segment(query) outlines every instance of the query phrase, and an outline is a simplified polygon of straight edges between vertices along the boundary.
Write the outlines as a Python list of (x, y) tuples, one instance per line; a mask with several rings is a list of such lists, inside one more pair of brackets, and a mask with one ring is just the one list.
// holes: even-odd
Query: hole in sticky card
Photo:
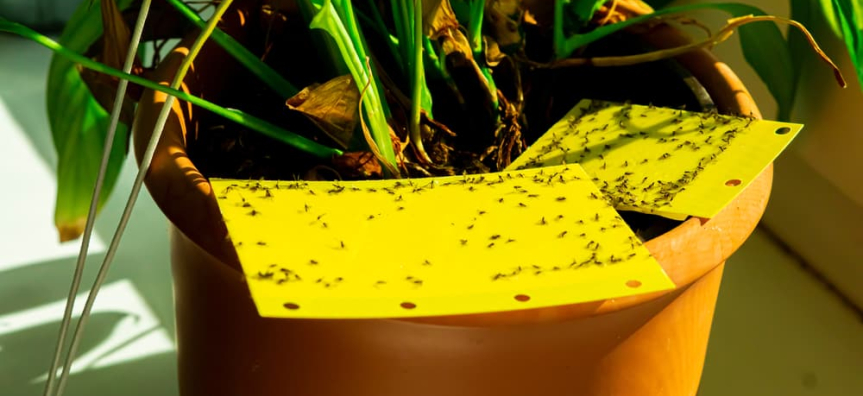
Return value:
[(639, 288), (642, 284), (643, 283), (637, 280), (630, 280), (626, 282), (626, 286), (630, 288)]
[(416, 304), (415, 304), (411, 302), (402, 302), (400, 305), (400, 307), (407, 310), (411, 310), (416, 308)]
[(294, 303), (285, 303), (284, 306), (286, 309), (291, 310), (297, 310), (301, 307), (298, 304)]
[(742, 182), (741, 180), (737, 179), (732, 179), (725, 182), (725, 184), (726, 186), (733, 187), (739, 186)]
[(523, 294), (519, 294), (513, 297), (517, 301), (522, 302), (526, 302), (530, 300), (531, 298), (530, 296)]
[(776, 128), (775, 134), (780, 135), (785, 135), (791, 132), (791, 129), (788, 127), (781, 127), (777, 129)]

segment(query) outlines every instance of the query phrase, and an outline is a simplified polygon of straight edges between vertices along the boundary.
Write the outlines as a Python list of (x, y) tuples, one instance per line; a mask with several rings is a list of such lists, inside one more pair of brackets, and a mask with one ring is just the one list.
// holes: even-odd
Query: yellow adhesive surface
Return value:
[(741, 192), (782, 152), (801, 129), (803, 125), (645, 106), (583, 100), (513, 163), (508, 169), (521, 169), (569, 163), (580, 163), (604, 194), (610, 196), (616, 208), (655, 214), (678, 220), (691, 216), (712, 218)]
[(426, 179), (347, 182), (288, 182), (211, 180), (260, 316), (267, 317), (319, 318), (390, 318), (483, 313), (572, 304), (671, 289), (674, 285), (578, 164), (496, 174)]

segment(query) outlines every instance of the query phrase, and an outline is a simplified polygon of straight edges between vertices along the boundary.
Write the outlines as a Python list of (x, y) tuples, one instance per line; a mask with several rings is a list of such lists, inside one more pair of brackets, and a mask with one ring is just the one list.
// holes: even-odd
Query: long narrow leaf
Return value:
[[(383, 156), (383, 160), (391, 167), (395, 168), (395, 157), (381, 98), (378, 88), (367, 72), (365, 66), (366, 53), (363, 47), (355, 21), (345, 24), (333, 4), (331, 0), (326, 0), (312, 20), (310, 27), (314, 29), (320, 29), (328, 33), (334, 40), (354, 80), (361, 89), (367, 85), (369, 86), (362, 106), (370, 122), (370, 127), (374, 142)], [(351, 12), (345, 16), (353, 17), (349, 3), (341, 3), (343, 12)]]
[(169, 94), (200, 107), (224, 118), (249, 128), (312, 155), (322, 158), (329, 158), (335, 155), (341, 155), (342, 151), (325, 146), (236, 109), (228, 109), (181, 91), (175, 90), (141, 77), (124, 73), (91, 60), (72, 51), (49, 38), (19, 24), (0, 18), (0, 32), (8, 32), (22, 36), (38, 43), (48, 48), (72, 62), (87, 68), (119, 78), (127, 79), (132, 83), (157, 91)]
[(842, 33), (842, 37), (845, 43), (854, 66), (861, 86), (863, 86), (863, 5), (860, 1), (848, 0), (833, 0), (835, 14)]
[[(83, 230), (98, 172), (106, 135), (110, 120), (109, 114), (99, 103), (73, 63), (62, 57), (52, 57), (47, 82), (47, 109), (54, 145), (58, 155), (57, 174), (58, 185), (54, 219), (61, 242), (77, 238)], [(74, 52), (85, 52), (103, 34), (100, 6), (89, 7), (84, 1), (76, 10), (58, 40)], [(128, 125), (120, 124), (117, 129), (110, 157), (103, 189), (100, 195), (97, 208), (100, 210), (112, 192), (126, 156), (129, 130)], [(117, 7), (122, 10), (131, 4), (133, 0), (117, 0)]]
[(597, 10), (607, 1), (605, 0), (552, 0), (555, 2), (554, 9), (554, 42), (556, 54), (560, 55), (558, 59), (567, 57), (572, 51), (567, 49), (567, 43), (565, 39), (568, 25), (573, 30), (580, 28), (588, 24)]

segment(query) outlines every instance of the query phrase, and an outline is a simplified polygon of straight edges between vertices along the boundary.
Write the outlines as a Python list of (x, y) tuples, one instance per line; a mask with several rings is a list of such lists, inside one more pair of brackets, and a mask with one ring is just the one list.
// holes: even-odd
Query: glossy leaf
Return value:
[[(47, 111), (53, 139), (58, 156), (57, 174), (58, 188), (55, 212), (55, 222), (61, 242), (77, 238), (83, 230), (98, 172), (110, 115), (99, 103), (81, 77), (80, 70), (74, 63), (60, 56), (54, 56), (51, 62), (47, 84)], [(75, 52), (84, 53), (103, 33), (100, 8), (83, 2), (71, 17), (59, 39), (60, 43)], [(103, 206), (114, 187), (127, 152), (128, 127), (122, 124), (118, 127), (110, 158), (103, 191), (99, 198), (99, 209)], [(133, 0), (117, 0), (117, 7), (122, 10), (130, 5)]]
[[(839, 12), (834, 8), (835, 0), (805, 0), (810, 6), (819, 7), (823, 13), (823, 17), (834, 33), (838, 38), (843, 36)], [(793, 11), (794, 6), (792, 4), (792, 16), (794, 16)], [(794, 0), (792, 0), (793, 4)]]
[(554, 0), (554, 21), (553, 32), (555, 51), (559, 58), (565, 58), (573, 51), (568, 49), (567, 42), (565, 38), (567, 34), (573, 32), (586, 25), (592, 18), (595, 13), (607, 0)]
[(842, 37), (845, 43), (854, 66), (858, 77), (858, 81), (863, 85), (863, 3), (859, 0), (833, 0), (835, 18), (839, 26), (842, 33)]
[(326, 0), (323, 5), (314, 17), (310, 25), (311, 29), (320, 29), (328, 33), (333, 39), (345, 64), (359, 87), (369, 86), (362, 103), (363, 109), (369, 121), (371, 133), (374, 141), (382, 155), (384, 161), (394, 168), (395, 164), (395, 157), (383, 106), (382, 97), (379, 92), (377, 84), (373, 80), (366, 67), (365, 60), (367, 56), (350, 3), (343, 0), (337, 0), (339, 8), (334, 7), (332, 0)]
[(460, 24), (466, 28), (471, 45), (476, 51), (481, 50), (482, 42), (482, 28), (486, 2), (483, 0), (457, 0), (451, 2), (451, 6)]

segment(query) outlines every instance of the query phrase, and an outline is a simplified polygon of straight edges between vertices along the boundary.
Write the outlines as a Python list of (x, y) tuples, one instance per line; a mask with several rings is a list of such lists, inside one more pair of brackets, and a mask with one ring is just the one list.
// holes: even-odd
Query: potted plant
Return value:
[[(516, 2), (502, 1), (370, 2), (362, 5), (344, 1), (236, 1), (230, 14), (225, 1), (215, 10), (222, 29), (202, 51), (195, 31), (142, 77), (122, 76), (150, 89), (141, 93), (134, 114), (135, 155), (143, 159), (148, 190), (171, 222), (181, 394), (491, 394), (680, 395), (696, 393), (724, 262), (745, 240), (765, 210), (773, 170), (769, 167), (716, 216), (671, 222), (652, 216), (630, 218), (632, 226), (649, 235), (644, 244), (676, 286), (673, 290), (559, 306), (500, 312), (391, 319), (331, 320), (266, 318), (259, 315), (222, 216), (209, 177), (290, 179), (296, 173), (309, 180), (391, 178), (502, 171), (582, 97), (649, 102), (670, 106), (715, 106), (722, 113), (760, 117), (756, 106), (735, 74), (704, 49), (728, 37), (730, 30), (752, 20), (738, 19), (703, 43), (694, 43), (662, 17), (680, 10), (655, 12), (641, 1)], [(99, 16), (113, 31), (100, 47), (102, 61), (125, 51), (129, 32), (118, 9), (105, 1), (100, 12), (80, 11), (80, 15)], [(163, 20), (176, 22), (147, 33), (160, 40), (190, 29), (184, 17), (201, 26), (204, 22), (179, 1), (162, 3)], [(180, 85), (191, 94), (167, 91), (204, 109), (173, 101), (159, 85)], [(759, 13), (752, 7), (724, 5), (722, 9), (738, 16)], [(173, 77), (193, 56), (198, 60), (185, 79)], [(117, 83), (90, 77), (91, 93)], [(775, 27), (748, 32), (781, 39)], [(317, 49), (316, 61), (298, 62), (294, 50), (308, 56)], [(572, 64), (605, 64), (619, 67), (571, 69)], [(164, 134), (152, 147), (151, 131)], [(229, 109), (251, 102), (245, 113)], [(216, 116), (228, 118), (240, 125), (223, 123)], [(643, 63), (674, 57), (675, 62)], [(309, 89), (296, 91), (291, 80)], [(253, 61), (248, 50), (267, 62)]]

